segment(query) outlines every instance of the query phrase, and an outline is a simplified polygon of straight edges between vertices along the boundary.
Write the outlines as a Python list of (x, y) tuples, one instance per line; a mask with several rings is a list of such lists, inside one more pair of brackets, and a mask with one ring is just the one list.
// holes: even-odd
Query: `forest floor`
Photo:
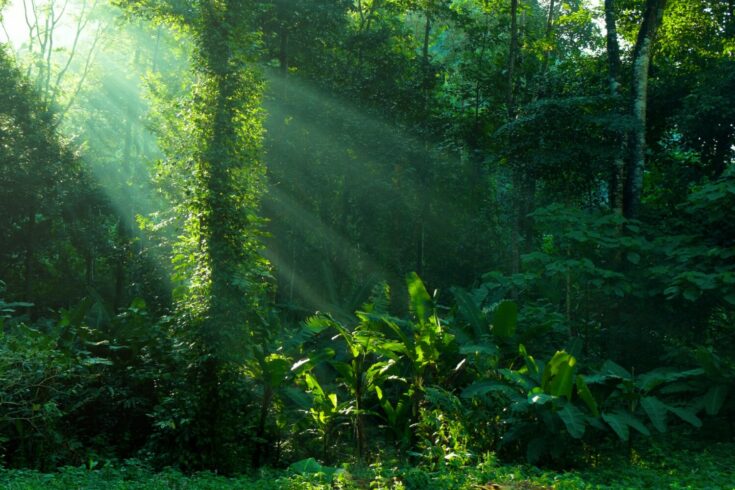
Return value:
[(174, 470), (152, 473), (140, 465), (128, 464), (91, 470), (84, 467), (62, 469), (52, 475), (25, 470), (0, 470), (0, 488), (10, 490), (208, 490), (251, 489), (255, 490), (380, 489), (458, 490), (483, 489), (531, 490), (552, 489), (718, 489), (735, 490), (735, 444), (717, 444), (701, 451), (681, 450), (670, 452), (663, 450), (648, 450), (644, 458), (634, 453), (632, 460), (608, 460), (603, 462), (591, 463), (587, 469), (564, 472), (557, 472), (524, 465), (502, 465), (490, 458), (479, 464), (453, 468), (447, 467), (435, 471), (419, 468), (392, 467), (386, 464), (375, 464), (359, 470), (349, 466), (336, 470), (323, 467), (324, 472), (316, 472), (289, 470), (263, 470), (257, 476), (230, 478), (204, 473), (186, 476)]

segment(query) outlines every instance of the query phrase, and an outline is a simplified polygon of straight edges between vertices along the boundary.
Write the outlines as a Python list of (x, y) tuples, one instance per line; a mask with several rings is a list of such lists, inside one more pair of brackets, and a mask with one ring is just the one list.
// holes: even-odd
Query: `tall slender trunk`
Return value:
[[(534, 100), (546, 96), (548, 81), (548, 68), (551, 56), (551, 50), (548, 46), (544, 46), (544, 51), (542, 65), (535, 94), (534, 95)], [(554, 24), (554, 18), (556, 6), (556, 0), (549, 0), (549, 4), (547, 16), (547, 21), (544, 38), (547, 43), (551, 43)]]
[(288, 74), (289, 68), (289, 58), (288, 54), (289, 38), (289, 32), (288, 28), (285, 23), (281, 25), (279, 33), (279, 51), (278, 55), (279, 61), (279, 69), (281, 73), (284, 78)]
[(258, 188), (247, 187), (252, 196), (242, 197), (243, 189), (237, 179), (240, 172), (251, 171), (255, 183), (259, 167), (256, 142), (249, 148), (240, 136), (240, 114), (254, 108), (245, 106), (249, 101), (243, 100), (243, 92), (252, 81), (244, 78), (244, 69), (235, 56), (235, 44), (243, 41), (234, 38), (235, 26), (241, 25), (249, 3), (242, 0), (209, 0), (200, 3), (202, 21), (197, 49), (201, 58), (200, 75), (206, 79), (208, 103), (206, 117), (201, 120), (203, 133), (207, 135), (198, 158), (199, 170), (196, 176), (198, 197), (193, 205), (200, 207), (201, 220), (200, 239), (206, 255), (198, 264), (197, 273), (208, 279), (208, 287), (199, 293), (207, 306), (197, 332), (205, 355), (209, 358), (201, 368), (208, 386), (200, 403), (198, 416), (205, 437), (202, 443), (208, 464), (228, 472), (233, 470), (235, 462), (226, 448), (236, 435), (226, 420), (237, 410), (228, 394), (236, 368), (246, 354), (249, 346), (248, 328), (253, 326), (248, 293), (258, 294), (237, 282), (247, 272), (243, 267), (249, 256), (247, 245), (251, 245), (251, 223), (242, 200), (250, 204), (257, 203)]
[(261, 401), (260, 411), (256, 433), (256, 446), (252, 456), (253, 460), (253, 467), (258, 467), (264, 462), (264, 458), (266, 454), (267, 446), (265, 439), (266, 427), (269, 411), (274, 395), (273, 389), (266, 383)]
[(637, 218), (639, 214), (645, 165), (646, 135), (646, 119), (649, 73), (649, 69), (656, 35), (661, 24), (667, 0), (647, 0), (643, 23), (639, 31), (633, 58), (633, 71), (631, 91), (633, 126), (630, 136), (630, 157), (628, 162), (625, 182), (623, 211), (626, 218)]
[[(33, 303), (34, 299), (33, 291), (34, 283), (33, 278), (34, 274), (35, 244), (36, 206), (31, 206), (28, 211), (27, 217), (26, 240), (25, 268), (24, 287), (24, 300)], [(30, 311), (33, 317), (33, 307)]]
[(517, 22), (518, 0), (511, 0), (511, 33), (508, 62), (508, 69), (507, 104), (508, 119), (513, 119), (515, 116), (515, 93), (514, 89), (515, 81), (515, 65), (517, 57), (518, 47), (518, 31)]
[(429, 121), (431, 106), (431, 70), (429, 54), (429, 47), (432, 24), (430, 13), (427, 6), (425, 14), (424, 36), (422, 53), (423, 75), (423, 121), (422, 136), (423, 146), (422, 153), (423, 167), (419, 173), (420, 190), (420, 208), (417, 221), (416, 252), (416, 260), (415, 271), (419, 276), (423, 276), (425, 259), (425, 224), (428, 215), (429, 205), (428, 187), (430, 162), (429, 151)]
[[(620, 77), (620, 52), (616, 25), (615, 0), (605, 0), (605, 24), (607, 33), (608, 75), (610, 95), (614, 98), (619, 97)], [(627, 147), (627, 139), (621, 134), (614, 134), (614, 143), (616, 150), (610, 175), (609, 190), (609, 196), (610, 208), (618, 214), (623, 214), (623, 194), (625, 175), (625, 158)]]
[[(515, 274), (520, 271), (521, 224), (522, 218), (521, 188), (523, 187), (523, 173), (519, 166), (519, 162), (512, 162), (512, 183), (514, 195), (512, 226), (511, 249), (511, 273)], [(511, 17), (509, 54), (508, 57), (508, 74), (506, 99), (508, 120), (510, 121), (514, 119), (516, 114), (515, 103), (515, 67), (518, 49), (518, 28), (517, 24), (518, 0), (511, 0), (511, 8), (510, 13)]]

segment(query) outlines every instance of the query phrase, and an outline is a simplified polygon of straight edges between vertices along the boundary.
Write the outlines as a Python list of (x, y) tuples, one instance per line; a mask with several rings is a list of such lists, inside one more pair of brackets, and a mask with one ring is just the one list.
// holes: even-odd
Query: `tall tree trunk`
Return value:
[(518, 0), (511, 0), (511, 33), (508, 62), (508, 67), (507, 106), (508, 118), (512, 120), (515, 116), (515, 93), (514, 89), (515, 81), (515, 65), (517, 57), (518, 47), (518, 33), (517, 22)]
[[(619, 80), (621, 62), (616, 23), (615, 0), (605, 0), (605, 24), (607, 33), (608, 75), (610, 95), (614, 98), (619, 97), (620, 78)], [(618, 214), (623, 214), (623, 194), (625, 175), (625, 158), (627, 146), (627, 139), (621, 134), (615, 134), (614, 139), (616, 151), (611, 171), (609, 187), (609, 196), (610, 208)]]
[(288, 54), (289, 36), (289, 32), (287, 26), (284, 24), (282, 24), (280, 29), (279, 36), (280, 40), (279, 47), (279, 68), (281, 73), (284, 77), (288, 74), (289, 66)]
[[(544, 46), (543, 60), (534, 97), (534, 101), (539, 98), (543, 98), (546, 94), (548, 81), (548, 68), (551, 56), (551, 51), (548, 46)], [(554, 20), (556, 5), (556, 0), (550, 0), (547, 15), (547, 21), (544, 38), (547, 43), (551, 43), (554, 24)]]
[[(33, 278), (34, 274), (35, 244), (36, 206), (31, 206), (28, 211), (27, 219), (25, 261), (24, 288), (24, 300), (33, 303), (34, 301), (33, 289), (34, 285)], [(36, 307), (31, 307), (31, 318)]]
[(243, 114), (254, 113), (258, 102), (257, 77), (251, 77), (236, 54), (238, 43), (243, 43), (237, 28), (246, 22), (251, 4), (242, 0), (209, 0), (201, 2), (201, 23), (197, 47), (201, 61), (198, 72), (205, 81), (204, 96), (208, 98), (200, 130), (205, 136), (198, 159), (197, 194), (192, 204), (201, 216), (200, 240), (203, 247), (204, 257), (198, 261), (196, 275), (207, 285), (197, 293), (205, 306), (198, 332), (204, 355), (209, 358), (201, 368), (207, 382), (199, 415), (206, 436), (204, 451), (210, 465), (232, 472), (234, 461), (226, 449), (236, 436), (226, 419), (240, 408), (233, 406), (226, 387), (232, 386), (234, 373), (248, 351), (256, 319), (249, 307), (257, 301), (258, 290), (247, 280), (257, 245), (252, 234), (254, 226), (249, 216), (258, 204), (260, 165), (258, 155), (260, 121), (243, 122)]
[[(523, 206), (521, 197), (523, 184), (523, 173), (519, 166), (519, 162), (512, 162), (512, 183), (514, 195), (512, 224), (511, 251), (511, 273), (515, 274), (520, 271), (520, 259), (521, 235)], [(508, 119), (510, 122), (514, 119), (516, 114), (515, 103), (515, 67), (518, 54), (518, 29), (517, 22), (518, 0), (511, 0), (511, 8), (510, 13), (511, 17), (509, 54), (508, 57), (508, 74), (506, 99)]]
[(623, 211), (626, 218), (637, 218), (639, 214), (645, 164), (646, 136), (646, 118), (649, 70), (656, 35), (662, 21), (667, 0), (647, 0), (643, 23), (639, 31), (633, 57), (633, 71), (631, 91), (633, 126), (630, 137), (630, 157), (628, 162), (625, 182)]
[(422, 54), (423, 74), (423, 105), (422, 109), (423, 115), (422, 139), (423, 145), (421, 158), (423, 167), (419, 173), (420, 195), (420, 207), (416, 229), (416, 258), (415, 271), (419, 276), (423, 276), (425, 259), (425, 223), (427, 219), (429, 207), (428, 184), (428, 176), (430, 164), (429, 149), (429, 127), (431, 87), (431, 68), (429, 54), (430, 37), (432, 25), (430, 12), (428, 5), (425, 11), (425, 22)]

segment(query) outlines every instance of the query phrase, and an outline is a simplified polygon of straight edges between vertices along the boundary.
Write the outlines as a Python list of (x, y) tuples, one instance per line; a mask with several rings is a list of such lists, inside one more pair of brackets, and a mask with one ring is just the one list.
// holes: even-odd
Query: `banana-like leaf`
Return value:
[(317, 396), (322, 398), (326, 397), (325, 393), (323, 389), (318, 381), (312, 374), (308, 372), (304, 374), (304, 378), (307, 384), (308, 390)]
[(471, 398), (485, 395), (489, 393), (502, 393), (511, 397), (512, 398), (518, 398), (520, 395), (512, 388), (502, 383), (486, 380), (484, 381), (477, 381), (471, 384), (461, 392), (461, 398)]
[(480, 338), (487, 330), (489, 323), (486, 315), (480, 308), (471, 295), (464, 290), (459, 288), (453, 288), (452, 291), (453, 292), (459, 315), (469, 324), (474, 334), (475, 338)]
[(640, 375), (635, 382), (644, 392), (648, 392), (665, 383), (671, 383), (686, 378), (702, 375), (705, 371), (701, 368), (684, 371), (680, 371), (669, 368), (658, 368)]
[(704, 396), (704, 405), (707, 414), (711, 416), (716, 415), (722, 407), (730, 389), (727, 385), (716, 385), (718, 386), (711, 387)]
[(512, 301), (502, 301), (496, 308), (493, 315), (492, 328), (492, 332), (499, 337), (504, 338), (512, 337), (515, 333), (517, 324), (518, 308), (516, 303)]
[(682, 420), (690, 424), (695, 427), (700, 428), (702, 425), (702, 421), (692, 412), (686, 409), (678, 407), (673, 407), (666, 405), (667, 410), (675, 414)]
[(290, 361), (286, 358), (276, 355), (270, 355), (265, 362), (266, 370), (265, 368), (266, 381), (268, 385), (274, 388), (279, 386), (284, 381), (292, 366)]
[(283, 394), (297, 406), (303, 410), (307, 410), (312, 407), (312, 398), (306, 393), (300, 389), (294, 387), (288, 386), (282, 389)]
[(622, 367), (611, 360), (607, 360), (596, 374), (584, 376), (587, 384), (599, 384), (611, 379), (631, 379), (632, 375)]
[(528, 354), (524, 345), (519, 343), (519, 352), (524, 359), (529, 375), (538, 381), (539, 385), (541, 382), (541, 378), (540, 376), (541, 370), (538, 365), (534, 358)]
[(629, 430), (628, 425), (625, 420), (621, 417), (619, 413), (602, 413), (602, 418), (613, 430), (618, 436), (621, 440), (626, 441), (629, 439)]
[(534, 405), (543, 405), (549, 402), (553, 402), (557, 397), (542, 392), (540, 393), (536, 393), (531, 392), (527, 396), (528, 403)]
[(498, 372), (502, 377), (511, 382), (514, 383), (522, 388), (527, 392), (533, 389), (535, 385), (533, 381), (526, 376), (521, 373), (508, 369), (503, 368), (498, 370)]
[(599, 412), (597, 404), (589, 388), (585, 382), (583, 376), (577, 374), (576, 381), (577, 395), (586, 405), (595, 417), (599, 416)]
[(583, 413), (571, 403), (566, 403), (564, 407), (557, 413), (564, 423), (569, 433), (573, 438), (579, 439), (585, 434), (585, 417)]
[(416, 316), (420, 324), (425, 324), (428, 320), (431, 310), (431, 298), (426, 289), (422, 281), (416, 273), (413, 272), (407, 275), (406, 279), (410, 300), (410, 307)]
[(494, 356), (498, 354), (498, 348), (493, 344), (489, 342), (481, 344), (468, 344), (460, 346), (459, 353), (464, 355), (471, 354), (483, 354), (489, 356)]
[(564, 351), (558, 351), (547, 364), (544, 370), (542, 380), (542, 387), (546, 392), (555, 396), (563, 396), (570, 400), (574, 381), (574, 374), (576, 362), (574, 358)]
[(339, 373), (342, 378), (348, 385), (353, 386), (356, 384), (356, 373), (351, 365), (343, 362), (339, 362), (333, 361), (331, 363), (335, 370)]
[(643, 422), (630, 413), (622, 411), (618, 411), (614, 413), (618, 418), (629, 426), (636, 430), (643, 435), (650, 436), (650, 432)]
[(666, 422), (667, 406), (657, 398), (652, 396), (651, 396), (641, 398), (641, 405), (651, 421), (654, 427), (660, 432), (666, 432), (667, 428)]

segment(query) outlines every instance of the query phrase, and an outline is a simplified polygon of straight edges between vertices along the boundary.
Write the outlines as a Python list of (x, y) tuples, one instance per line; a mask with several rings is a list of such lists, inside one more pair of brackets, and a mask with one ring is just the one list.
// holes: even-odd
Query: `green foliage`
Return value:
[(264, 470), (254, 476), (230, 478), (210, 473), (185, 475), (171, 468), (156, 474), (138, 461), (132, 460), (113, 466), (90, 461), (87, 466), (64, 468), (54, 474), (45, 474), (24, 470), (0, 470), (0, 485), (11, 490), (26, 490), (82, 488), (93, 490), (112, 488), (124, 490), (161, 490), (173, 488), (186, 488), (204, 490), (245, 488), (259, 490), (291, 489), (324, 490), (332, 488), (355, 490), (368, 486), (372, 488), (466, 490), (488, 485), (535, 489), (556, 488), (568, 490), (588, 489), (647, 488), (676, 489), (729, 488), (734, 477), (732, 469), (721, 463), (731, 454), (732, 444), (701, 448), (697, 447), (657, 446), (638, 455), (638, 459), (633, 463), (617, 458), (598, 462), (595, 466), (585, 470), (556, 472), (525, 466), (500, 465), (492, 454), (485, 455), (477, 462), (460, 467), (446, 466), (437, 472), (423, 466), (412, 467), (385, 460), (363, 468), (346, 465), (338, 469), (326, 467), (313, 460), (303, 460), (289, 470), (282, 471)]
[[(139, 477), (158, 487), (237, 485), (209, 474), (189, 480), (172, 470), (156, 476), (138, 463), (90, 471), (102, 462), (139, 458), (152, 466), (237, 473), (270, 464), (291, 469), (245, 485), (291, 488), (465, 488), (511, 479), (538, 486), (608, 485), (612, 478), (547, 475), (532, 469), (500, 469), (489, 451), (538, 463), (598, 465), (624, 441), (632, 464), (662, 438), (695, 433), (703, 440), (730, 439), (734, 412), (735, 255), (733, 237), (735, 118), (732, 2), (696, 0), (606, 2), (600, 10), (581, 0), (555, 1), (117, 0), (88, 12), (89, 2), (46, 1), (25, 6), (26, 19), (5, 19), (6, 25), (28, 25), (26, 46), (0, 49), (0, 277), (0, 455), (8, 466), (43, 468), (87, 464), (58, 474), (66, 486), (108, 486)], [(645, 78), (635, 69), (641, 28), (648, 6), (668, 4)], [(679, 483), (638, 472), (617, 482), (618, 487), (667, 487)], [(68, 47), (52, 32), (73, 16), (79, 33)], [(91, 56), (60, 67), (58, 55), (75, 50)], [(362, 468), (331, 468), (350, 451)], [(394, 468), (392, 456), (420, 463), (420, 468)], [(632, 198), (638, 220), (625, 219)], [(435, 288), (453, 292), (441, 302)], [(82, 26), (107, 33), (98, 39)], [(630, 117), (632, 106), (648, 118)]]
[(686, 402), (686, 397), (682, 405), (681, 395), (686, 393), (687, 387), (683, 390), (669, 388), (684, 380), (695, 378), (705, 373), (702, 369), (695, 369), (683, 371), (667, 368), (660, 368), (635, 376), (617, 364), (607, 360), (598, 373), (585, 377), (587, 383), (591, 385), (602, 385), (601, 395), (604, 400), (601, 405), (602, 418), (622, 440), (628, 440), (629, 435), (628, 426), (647, 436), (651, 434), (641, 420), (641, 415), (645, 415), (653, 427), (660, 432), (667, 432), (667, 414), (671, 413), (695, 427), (701, 427), (702, 423), (693, 410)]

